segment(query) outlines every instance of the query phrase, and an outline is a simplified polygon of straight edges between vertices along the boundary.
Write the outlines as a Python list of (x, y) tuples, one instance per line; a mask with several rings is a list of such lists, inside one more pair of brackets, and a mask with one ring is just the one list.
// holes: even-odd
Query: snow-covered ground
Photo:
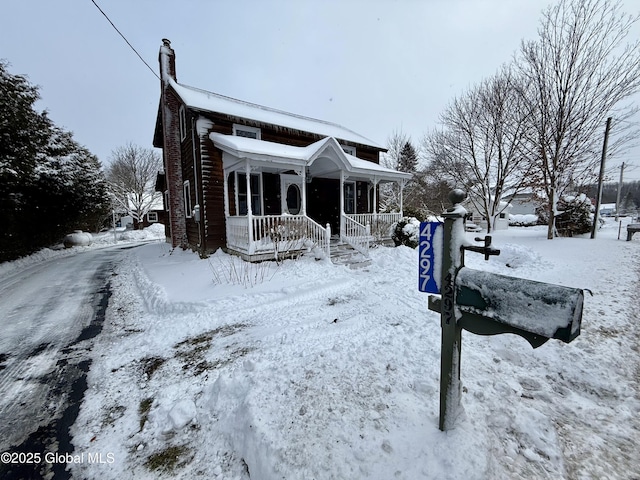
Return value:
[(84, 461), (69, 464), (74, 478), (105, 478), (332, 479), (640, 479), (639, 313), (640, 238), (617, 240), (618, 226), (610, 220), (593, 241), (586, 237), (545, 240), (546, 228), (514, 228), (494, 233), (494, 243), (503, 252), (486, 263), (479, 254), (466, 253), (469, 267), (591, 290), (586, 295), (581, 335), (569, 345), (553, 340), (534, 351), (524, 339), (510, 335), (483, 337), (464, 332), (462, 351), (462, 409), (451, 431), (438, 431), (440, 343), (439, 315), (427, 310), (427, 295), (418, 292), (417, 251), (406, 247), (374, 249), (370, 267), (355, 271), (310, 258), (250, 265), (220, 252), (203, 261), (191, 252), (171, 251), (166, 243), (153, 243), (132, 250), (111, 281), (113, 291), (103, 332), (96, 342), (85, 398), (72, 433), (77, 454), (102, 453), (105, 464)]

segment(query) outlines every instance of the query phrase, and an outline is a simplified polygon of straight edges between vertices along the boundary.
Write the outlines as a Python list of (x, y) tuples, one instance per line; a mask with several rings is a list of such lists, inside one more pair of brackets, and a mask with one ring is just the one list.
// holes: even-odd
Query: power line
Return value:
[(132, 45), (127, 39), (118, 29), (106, 14), (100, 7), (95, 0), (91, 0), (96, 7), (102, 14), (116, 31), (124, 40), (127, 44), (154, 75), (159, 80), (161, 79), (157, 74), (149, 65)]

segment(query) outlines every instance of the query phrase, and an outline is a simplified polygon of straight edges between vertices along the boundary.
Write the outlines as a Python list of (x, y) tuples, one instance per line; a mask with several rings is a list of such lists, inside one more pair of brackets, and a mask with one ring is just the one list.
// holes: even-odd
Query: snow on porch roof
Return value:
[(306, 147), (298, 147), (244, 137), (214, 133), (210, 133), (209, 137), (217, 147), (239, 158), (247, 158), (267, 161), (271, 159), (285, 163), (287, 159), (298, 165), (305, 165), (312, 162), (325, 150), (330, 150), (340, 156), (348, 172), (373, 177), (377, 177), (384, 180), (398, 180), (411, 178), (411, 174), (401, 172), (381, 166), (378, 164), (355, 157), (344, 152), (335, 138), (327, 137)]
[(386, 148), (346, 128), (336, 124), (251, 103), (177, 83), (173, 79), (169, 79), (171, 85), (176, 92), (188, 107), (224, 114), (302, 131), (318, 134), (373, 147), (383, 150)]

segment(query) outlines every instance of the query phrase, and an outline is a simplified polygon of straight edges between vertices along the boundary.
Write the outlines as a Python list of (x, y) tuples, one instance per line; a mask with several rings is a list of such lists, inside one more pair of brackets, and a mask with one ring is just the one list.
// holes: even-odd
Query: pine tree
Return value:
[(410, 173), (415, 173), (417, 168), (418, 160), (418, 156), (416, 151), (410, 141), (407, 141), (403, 146), (400, 152), (397, 169), (400, 171)]
[(98, 218), (103, 217), (108, 206), (105, 181), (98, 159), (73, 139), (72, 134), (55, 126), (46, 113), (36, 111), (34, 105), (39, 97), (38, 89), (23, 76), (9, 74), (6, 63), (0, 62), (0, 229), (0, 262), (13, 259), (58, 241), (71, 230), (95, 225)]

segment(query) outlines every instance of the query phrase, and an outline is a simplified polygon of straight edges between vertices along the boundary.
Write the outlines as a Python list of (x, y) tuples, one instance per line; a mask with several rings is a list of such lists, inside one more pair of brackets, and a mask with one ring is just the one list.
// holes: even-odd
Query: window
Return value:
[[(250, 174), (251, 190), (251, 209), (253, 215), (261, 215), (262, 210), (261, 199), (261, 174)], [(247, 204), (247, 193), (246, 174), (242, 173), (237, 173), (236, 181), (238, 202), (237, 209), (238, 215), (247, 215), (248, 211)]]
[(165, 211), (169, 211), (169, 194), (168, 190), (164, 192), (164, 203)]
[(186, 115), (184, 105), (181, 105), (179, 111), (180, 134), (181, 141), (185, 140), (187, 134)]
[(156, 212), (148, 212), (147, 215), (147, 219), (149, 223), (159, 222), (158, 221), (158, 213)]
[(260, 128), (253, 127), (242, 125), (237, 124), (233, 124), (233, 135), (243, 137), (256, 139), (261, 140), (261, 132)]
[(351, 182), (346, 182), (348, 183), (344, 183), (344, 212), (347, 214), (355, 214), (355, 183)]
[(343, 145), (341, 145), (341, 147), (345, 153), (350, 154), (348, 155), (356, 156), (356, 148), (351, 146)]
[(506, 214), (504, 213), (500, 213), (499, 217), (500, 219), (504, 219), (506, 218)]
[(190, 183), (188, 180), (184, 182), (183, 187), (184, 201), (185, 211), (185, 215), (187, 218), (191, 218), (192, 214), (191, 198), (190, 193)]

